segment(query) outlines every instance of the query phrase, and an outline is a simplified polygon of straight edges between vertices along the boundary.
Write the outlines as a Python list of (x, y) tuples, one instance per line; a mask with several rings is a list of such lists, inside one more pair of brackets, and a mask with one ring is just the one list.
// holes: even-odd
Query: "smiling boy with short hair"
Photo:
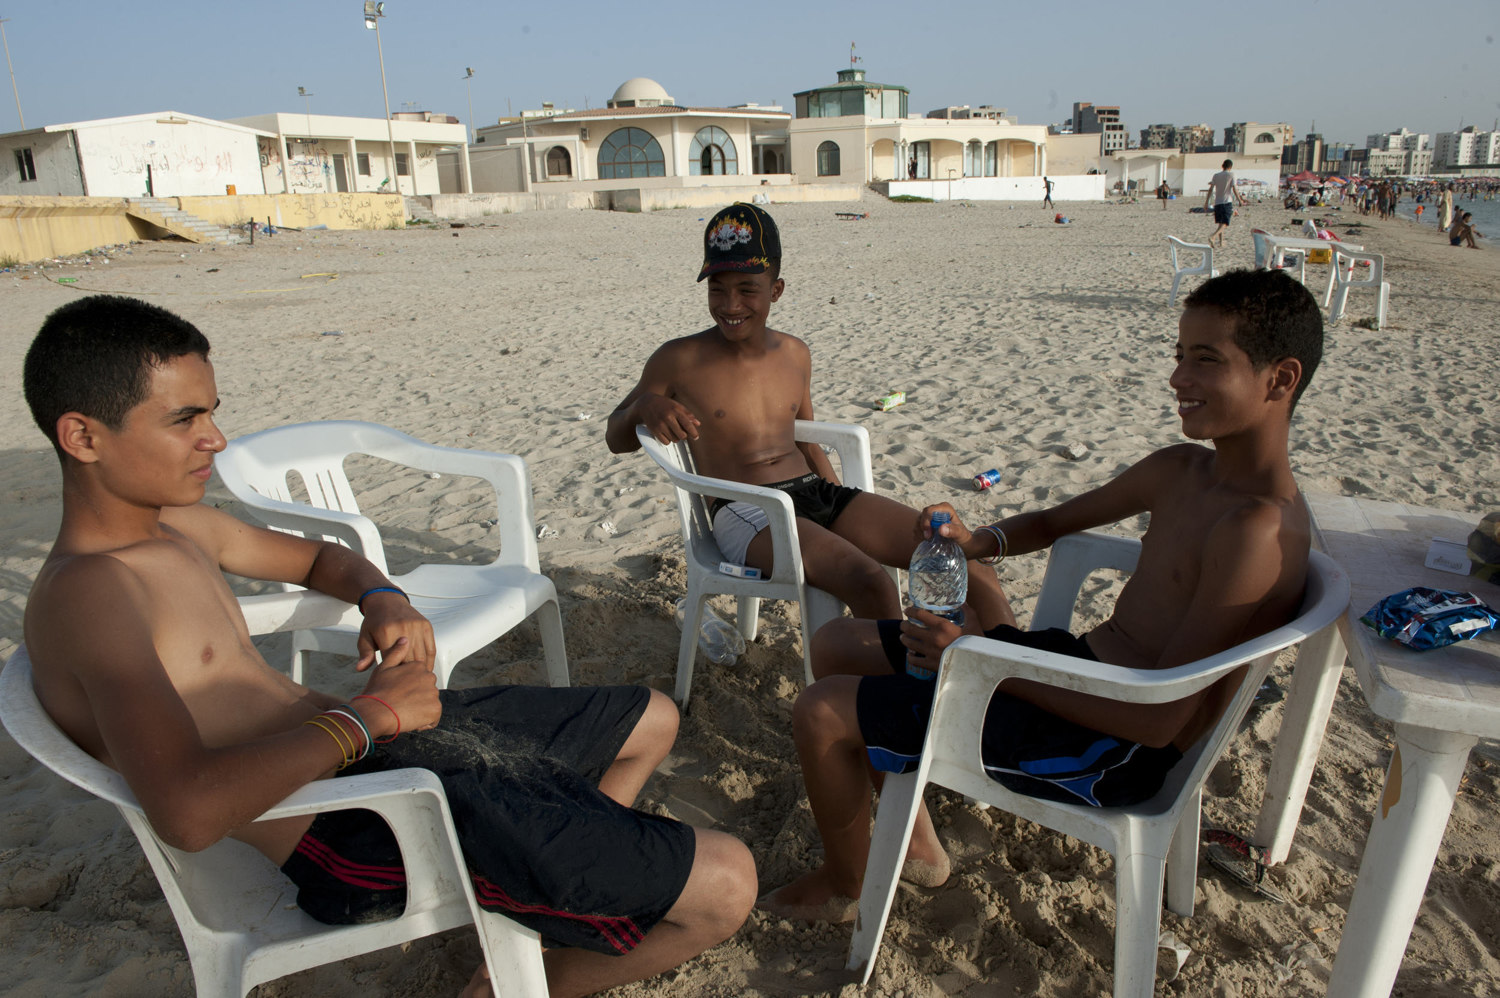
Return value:
[[(1019, 514), (971, 532), (955, 517), (939, 530), (958, 542), (969, 559), (1039, 551), (1064, 535), (1145, 514), (1151, 516), (1136, 569), (1125, 585), (1108, 620), (1087, 634), (1018, 631), (1014, 619), (983, 631), (990, 638), (1130, 668), (1161, 669), (1196, 661), (1281, 625), (1294, 616), (1302, 599), (1310, 539), (1309, 517), (1292, 474), (1288, 453), (1290, 414), (1322, 357), (1322, 318), (1310, 293), (1282, 271), (1237, 271), (1207, 281), (1189, 296), (1180, 321), (1175, 368), (1169, 380), (1184, 435), (1199, 443), (1176, 444), (1151, 454), (1102, 486), (1052, 508)], [(962, 633), (982, 633), (973, 623), (961, 628), (924, 610), (908, 610), (911, 622), (835, 620), (814, 637), (813, 667), (819, 678), (794, 704), (794, 731), (812, 810), (824, 843), (824, 864), (761, 900), (762, 906), (788, 918), (843, 920), (854, 917), (869, 848), (870, 768), (904, 772), (917, 765), (935, 683), (904, 673), (905, 656), (934, 671), (944, 648)], [(1007, 681), (991, 700), (982, 738), (984, 763), (993, 778), (1018, 793), (1097, 806), (1124, 806), (1153, 796), (1176, 761), (1216, 720), (1233, 693), (1238, 672), (1190, 698), (1159, 705), (1128, 704), (1023, 680)], [(907, 862), (946, 874), (948, 861), (924, 808), (912, 835)], [(931, 511), (953, 509), (941, 503), (913, 519), (923, 533)]]
[[(635, 427), (643, 423), (661, 443), (688, 441), (700, 475), (784, 490), (791, 497), (797, 517), (798, 537), (808, 583), (840, 598), (857, 618), (891, 617), (900, 612), (899, 592), (883, 566), (906, 567), (915, 547), (908, 525), (915, 511), (886, 497), (842, 486), (821, 446), (794, 441), (795, 420), (813, 420), (810, 353), (806, 342), (768, 327), (771, 306), (783, 295), (780, 234), (770, 214), (754, 204), (736, 203), (713, 215), (704, 231), (704, 259), (697, 280), (708, 280), (708, 306), (715, 325), (698, 333), (668, 341), (650, 356), (636, 385), (610, 415), (605, 438), (612, 453), (639, 450)], [(770, 534), (764, 512), (752, 504), (719, 500), (711, 505), (714, 536), (727, 560), (774, 574)], [(969, 594), (980, 621), (989, 627), (1010, 615), (994, 572), (971, 564)]]

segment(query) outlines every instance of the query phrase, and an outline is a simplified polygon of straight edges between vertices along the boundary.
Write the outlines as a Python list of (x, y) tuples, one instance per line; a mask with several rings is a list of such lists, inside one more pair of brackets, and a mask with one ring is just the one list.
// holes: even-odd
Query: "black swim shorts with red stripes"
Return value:
[[(435, 730), (404, 734), (344, 771), (350, 775), (409, 767), (431, 769), (442, 782), (480, 903), (539, 932), (547, 946), (573, 946), (608, 954), (627, 954), (673, 905), (686, 883), (696, 850), (693, 830), (680, 822), (623, 807), (596, 788), (646, 709), (650, 693), (643, 687), (550, 688), (517, 686), (442, 691), (443, 718)], [(394, 835), (380, 817), (365, 809), (321, 813), (281, 869), (298, 887), (298, 905), (311, 916), (330, 925), (374, 921), (397, 916), (405, 907), (405, 875)]]

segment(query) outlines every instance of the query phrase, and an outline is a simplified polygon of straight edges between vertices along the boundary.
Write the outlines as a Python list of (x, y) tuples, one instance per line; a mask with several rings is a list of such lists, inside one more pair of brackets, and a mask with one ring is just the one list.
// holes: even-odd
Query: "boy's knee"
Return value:
[(640, 723), (648, 725), (652, 732), (666, 738), (669, 744), (674, 741), (679, 728), (680, 716), (677, 706), (671, 698), (659, 690), (651, 689), (648, 704)]
[(697, 834), (697, 856), (695, 863), (705, 875), (706, 899), (710, 902), (703, 907), (703, 927), (716, 943), (733, 935), (746, 920), (755, 903), (758, 885), (758, 876), (753, 855), (743, 842), (729, 834), (699, 829)]
[(794, 740), (799, 747), (830, 743), (837, 740), (838, 734), (844, 726), (842, 718), (853, 710), (853, 700), (858, 688), (858, 679), (851, 676), (834, 676), (814, 683), (799, 695), (793, 706), (793, 728)]

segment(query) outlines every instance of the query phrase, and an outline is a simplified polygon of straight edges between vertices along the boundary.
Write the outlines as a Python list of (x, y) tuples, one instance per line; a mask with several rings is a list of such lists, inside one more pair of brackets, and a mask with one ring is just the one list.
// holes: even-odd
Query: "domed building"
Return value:
[(645, 77), (635, 77), (622, 84), (607, 103), (607, 108), (676, 106), (675, 101), (658, 82)]
[[(680, 107), (658, 81), (640, 76), (621, 83), (603, 109), (559, 109), (549, 105), (477, 130), (472, 152), (477, 190), (543, 190), (545, 185), (567, 183), (590, 190), (606, 190), (627, 179), (636, 188), (699, 186), (740, 187), (790, 183), (787, 126), (791, 116), (779, 107), (748, 104), (729, 107)], [(518, 151), (529, 168), (523, 173), (518, 164), (492, 171), (490, 160), (513, 160)]]

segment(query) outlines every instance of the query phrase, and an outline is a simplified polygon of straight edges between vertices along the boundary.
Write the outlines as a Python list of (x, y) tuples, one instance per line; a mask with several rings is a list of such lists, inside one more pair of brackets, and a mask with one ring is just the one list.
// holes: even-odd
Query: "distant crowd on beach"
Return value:
[(1490, 201), (1500, 198), (1500, 181), (1482, 178), (1462, 181), (1416, 181), (1404, 179), (1369, 181), (1342, 181), (1330, 179), (1307, 191), (1305, 198), (1296, 188), (1289, 188), (1283, 201), (1284, 207), (1294, 210), (1309, 207), (1351, 206), (1362, 215), (1374, 214), (1381, 219), (1393, 219), (1403, 196), (1415, 203), (1415, 217), (1420, 224), (1429, 204), (1434, 205), (1434, 218), (1440, 230), (1447, 234), (1451, 245), (1476, 248), (1475, 238), (1484, 236), (1473, 225), (1472, 213), (1455, 209), (1455, 203), (1461, 199)]

